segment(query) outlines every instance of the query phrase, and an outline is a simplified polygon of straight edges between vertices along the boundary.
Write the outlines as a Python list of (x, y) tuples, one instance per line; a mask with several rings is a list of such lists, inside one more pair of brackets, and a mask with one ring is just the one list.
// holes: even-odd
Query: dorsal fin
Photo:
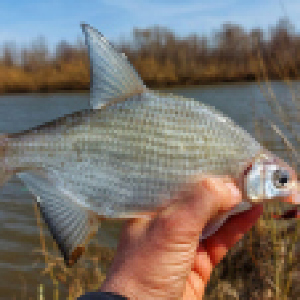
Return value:
[(142, 80), (127, 59), (125, 55), (118, 53), (111, 44), (107, 41), (103, 35), (99, 33), (96, 29), (86, 24), (80, 24), (84, 33), (90, 59), (91, 89), (90, 104), (95, 109), (99, 108), (104, 104), (114, 99), (126, 97), (141, 93), (145, 90)]

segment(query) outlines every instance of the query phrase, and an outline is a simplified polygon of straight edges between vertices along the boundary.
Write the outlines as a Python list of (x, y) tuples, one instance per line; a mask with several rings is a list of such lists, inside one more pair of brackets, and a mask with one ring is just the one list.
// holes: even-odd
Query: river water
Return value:
[[(0, 230), (0, 299), (22, 299), (22, 295), (29, 295), (37, 300), (37, 289), (39, 284), (47, 284), (41, 276), (40, 272), (44, 266), (42, 260), (37, 260), (38, 256), (34, 251), (40, 247), (39, 236), (39, 231), (36, 225), (36, 220), (33, 207), (33, 197), (17, 178), (12, 178), (0, 191), (0, 215), (1, 219)], [(0, 132), (9, 133), (20, 131), (78, 110), (89, 108), (89, 93), (56, 93), (54, 94), (30, 94), (4, 95), (0, 96)], [(272, 118), (274, 116), (266, 105), (265, 96), (257, 84), (249, 83), (245, 84), (235, 84), (164, 89), (164, 92), (178, 94), (195, 99), (214, 106), (228, 115), (240, 125), (252, 133), (254, 132), (254, 112), (259, 117)], [(271, 85), (280, 103), (292, 103), (291, 88), (280, 82), (276, 82)], [(105, 245), (115, 246), (118, 231), (108, 227), (101, 230), (98, 237)], [(289, 121), (293, 128), (298, 129), (297, 116), (297, 110), (294, 105), (287, 105), (290, 117)], [(266, 134), (265, 138), (277, 153), (281, 146), (277, 143), (273, 145), (271, 135)], [(45, 229), (46, 243), (53, 243), (49, 234)], [(293, 85), (296, 91), (300, 83), (293, 81)]]

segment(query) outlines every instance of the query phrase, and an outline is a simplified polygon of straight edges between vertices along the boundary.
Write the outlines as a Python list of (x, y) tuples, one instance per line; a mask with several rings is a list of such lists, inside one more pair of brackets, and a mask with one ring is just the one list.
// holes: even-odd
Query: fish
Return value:
[(172, 197), (186, 187), (199, 175), (229, 176), (234, 178), (243, 195), (244, 201), (229, 211), (219, 215), (207, 224), (200, 238), (204, 240), (216, 232), (229, 217), (250, 209), (253, 203), (276, 200), (297, 204), (299, 200), (297, 185), (297, 174), (289, 165), (259, 144), (250, 134), (221, 112), (214, 108), (198, 101), (171, 94), (161, 93), (148, 89), (125, 55), (118, 52), (112, 44), (93, 27), (87, 24), (81, 24), (89, 54), (91, 79), (90, 100), (90, 108), (78, 111), (32, 128), (15, 133), (0, 135), (0, 184), (4, 185), (15, 174), (34, 196), (42, 217), (47, 225), (63, 256), (67, 266), (72, 266), (84, 253), (90, 240), (98, 230), (103, 219), (125, 219), (149, 217), (171, 204)]

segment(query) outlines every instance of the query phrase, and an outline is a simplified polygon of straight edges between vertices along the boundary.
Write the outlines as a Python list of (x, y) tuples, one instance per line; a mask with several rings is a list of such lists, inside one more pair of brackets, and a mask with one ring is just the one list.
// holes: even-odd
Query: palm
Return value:
[(102, 287), (102, 291), (109, 291), (119, 293), (134, 299), (178, 299), (184, 293), (183, 300), (191, 300), (202, 299), (206, 285), (213, 269), (220, 261), (231, 247), (236, 243), (255, 222), (262, 212), (261, 205), (255, 206), (250, 210), (232, 217), (215, 234), (199, 244), (199, 234), (207, 222), (220, 211), (228, 210), (239, 203), (242, 198), (240, 194), (232, 194), (227, 182), (215, 178), (203, 180), (199, 186), (195, 186), (194, 193), (183, 195), (179, 200), (156, 216), (144, 219), (130, 221), (124, 226), (116, 256), (106, 280)]

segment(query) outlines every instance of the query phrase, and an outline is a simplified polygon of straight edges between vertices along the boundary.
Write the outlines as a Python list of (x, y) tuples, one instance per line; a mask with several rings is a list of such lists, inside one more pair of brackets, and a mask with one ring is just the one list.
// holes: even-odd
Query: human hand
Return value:
[(173, 204), (159, 213), (153, 218), (128, 221), (123, 229), (116, 255), (105, 281), (100, 291), (117, 293), (132, 299), (186, 299), (191, 300), (202, 299), (208, 281), (213, 269), (217, 265), (227, 252), (252, 226), (262, 213), (262, 205), (256, 205), (250, 210), (233, 217), (212, 236), (199, 244), (199, 236), (207, 223), (218, 214), (231, 208), (241, 202), (241, 194), (232, 181), (214, 177), (200, 180), (189, 192), (184, 192), (175, 199)]

